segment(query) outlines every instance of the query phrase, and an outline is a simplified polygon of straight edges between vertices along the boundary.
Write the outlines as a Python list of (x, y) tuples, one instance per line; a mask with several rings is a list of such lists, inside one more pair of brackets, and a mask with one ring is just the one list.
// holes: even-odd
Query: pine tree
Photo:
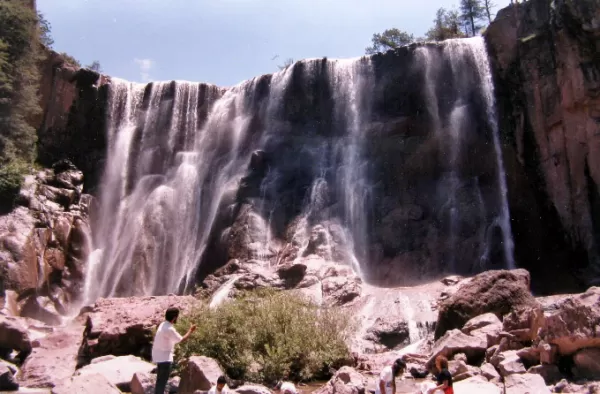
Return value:
[(492, 11), (496, 6), (496, 4), (491, 0), (484, 0), (484, 6), (486, 14), (488, 20), (488, 24), (492, 22)]
[(478, 24), (485, 16), (485, 9), (480, 0), (461, 0), (461, 4), (460, 8), (461, 12), (461, 18), (465, 23), (468, 30), (468, 36), (475, 36), (482, 27)]
[(441, 8), (436, 11), (436, 17), (434, 20), (434, 25), (426, 34), (427, 40), (438, 41), (455, 38), (461, 38), (465, 36), (461, 30), (461, 20), (459, 12), (456, 10), (448, 10)]

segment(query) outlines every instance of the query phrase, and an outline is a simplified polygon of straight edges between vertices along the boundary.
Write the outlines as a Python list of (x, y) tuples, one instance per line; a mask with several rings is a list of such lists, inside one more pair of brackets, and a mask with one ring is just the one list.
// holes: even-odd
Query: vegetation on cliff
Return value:
[(260, 290), (246, 293), (211, 310), (206, 303), (199, 305), (190, 316), (180, 318), (178, 330), (182, 332), (192, 323), (197, 325), (197, 329), (189, 340), (178, 347), (176, 357), (179, 362), (192, 355), (197, 354), (215, 358), (231, 378), (270, 383), (280, 379), (306, 380), (327, 378), (330, 374), (330, 368), (337, 368), (347, 361), (350, 355), (346, 343), (346, 336), (350, 329), (351, 321), (347, 315), (335, 308), (321, 308), (303, 297), (290, 292), (279, 292), (271, 290)]
[(460, 9), (449, 9), (441, 8), (437, 10), (436, 15), (433, 21), (433, 26), (426, 32), (425, 37), (420, 37), (416, 38), (411, 34), (396, 28), (387, 29), (383, 32), (373, 34), (372, 39), (372, 45), (365, 49), (365, 54), (373, 54), (378, 52), (382, 52), (415, 42), (428, 41), (442, 41), (447, 39), (468, 37), (477, 35), (481, 30), (486, 22), (491, 23), (493, 10), (496, 6), (491, 0), (460, 0)]
[(11, 201), (18, 188), (22, 174), (35, 159), (36, 131), (31, 122), (40, 112), (38, 93), (40, 79), (39, 64), (45, 57), (45, 46), (51, 45), (50, 26), (43, 18), (23, 2), (18, 1), (0, 0), (0, 168), (0, 205)]

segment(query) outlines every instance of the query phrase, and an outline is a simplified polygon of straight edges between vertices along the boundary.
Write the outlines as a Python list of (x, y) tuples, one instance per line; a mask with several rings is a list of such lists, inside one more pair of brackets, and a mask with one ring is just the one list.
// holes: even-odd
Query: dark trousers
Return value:
[(157, 377), (155, 389), (155, 394), (164, 394), (167, 385), (171, 370), (172, 362), (162, 362), (157, 364)]

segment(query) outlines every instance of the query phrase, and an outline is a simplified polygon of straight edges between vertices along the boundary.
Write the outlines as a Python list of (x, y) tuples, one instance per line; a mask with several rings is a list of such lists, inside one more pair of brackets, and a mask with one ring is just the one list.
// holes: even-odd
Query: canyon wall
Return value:
[[(533, 0), (501, 10), (485, 34), (494, 74), (496, 95), (516, 265), (531, 270), (534, 289), (541, 292), (568, 291), (593, 283), (597, 270), (600, 203), (597, 185), (600, 167), (596, 164), (598, 103), (597, 1), (556, 1), (553, 10), (548, 0)], [(451, 263), (452, 248), (439, 245), (432, 231), (452, 222), (452, 210), (436, 215), (432, 209), (422, 209), (410, 195), (427, 190), (427, 180), (446, 174), (442, 184), (451, 186), (455, 180), (449, 168), (453, 142), (439, 134), (434, 138), (419, 130), (448, 127), (436, 126), (427, 91), (448, 99), (453, 95), (440, 85), (430, 89), (427, 83), (420, 86), (423, 94), (415, 95), (415, 85), (441, 71), (426, 67), (427, 54), (440, 57), (432, 50), (419, 50), (414, 46), (375, 56), (371, 60), (379, 86), (374, 87), (376, 116), (368, 120), (369, 143), (364, 149), (376, 159), (368, 169), (372, 173), (382, 173), (376, 183), (386, 198), (377, 202), (377, 210), (369, 212), (367, 220), (376, 227), (375, 241), (366, 246), (376, 280), (413, 269), (423, 261), (438, 266)], [(73, 69), (54, 53), (44, 67), (41, 93), (44, 112), (39, 129), (39, 155), (41, 163), (47, 166), (60, 159), (69, 158), (85, 175), (85, 189), (97, 195), (107, 153), (107, 117), (110, 80), (90, 71)], [(322, 114), (333, 109), (331, 88), (305, 74), (309, 63), (300, 63), (291, 70), (284, 110), (291, 121), (278, 128), (306, 123), (319, 137), (332, 121)], [(203, 277), (232, 257), (249, 256), (255, 253), (237, 249), (242, 241), (257, 247), (256, 235), (264, 230), (255, 226), (253, 213), (245, 204), (239, 211), (240, 218), (228, 234), (232, 244), (223, 249), (214, 231), (207, 248), (212, 264), (205, 265)], [(266, 171), (264, 152), (257, 151), (238, 193), (247, 200), (260, 191), (261, 171)], [(285, 180), (297, 184), (280, 196), (292, 212), (277, 213), (288, 218), (301, 209), (304, 172), (300, 171), (297, 178)], [(481, 256), (474, 238), (461, 238), (459, 262), (462, 272)], [(464, 184), (454, 198), (455, 207), (472, 205), (478, 183)], [(272, 76), (257, 78), (253, 99), (258, 104), (271, 88)], [(420, 57), (424, 75), (409, 82), (414, 72), (406, 56)], [(459, 234), (477, 227), (477, 217), (463, 214)], [(493, 154), (486, 144), (474, 143), (470, 149), (480, 158)], [(453, 161), (462, 174), (476, 175), (472, 164)], [(493, 163), (484, 161), (479, 169), (495, 179)], [(198, 119), (206, 120), (208, 104), (197, 109)], [(262, 128), (260, 116), (253, 116), (250, 121), (255, 129)], [(320, 108), (307, 119), (306, 103)], [(400, 202), (388, 197), (403, 189)], [(425, 205), (443, 207), (443, 203), (425, 201)], [(447, 71), (442, 71), (441, 79), (451, 76)], [(166, 102), (175, 94), (166, 91)], [(497, 247), (494, 254), (505, 255)], [(297, 142), (303, 138), (295, 135), (292, 139)], [(493, 230), (487, 235), (498, 239)], [(334, 210), (346, 209), (332, 204)], [(488, 115), (483, 108), (478, 113)]]
[(596, 0), (561, 1), (531, 0), (502, 9), (485, 34), (495, 74), (497, 100), (508, 180), (513, 234), (516, 246), (515, 253), (519, 264), (531, 270), (533, 276), (555, 291), (599, 283), (600, 198), (598, 186), (600, 179), (600, 128), (598, 122), (600, 118), (600, 23), (600, 3)]

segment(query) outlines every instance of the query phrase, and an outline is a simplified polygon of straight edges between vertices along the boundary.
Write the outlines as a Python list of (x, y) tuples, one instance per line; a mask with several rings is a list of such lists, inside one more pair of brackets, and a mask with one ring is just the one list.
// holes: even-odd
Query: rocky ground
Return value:
[[(338, 300), (338, 305), (356, 312), (363, 324), (352, 340), (353, 362), (337, 371), (329, 382), (316, 389), (319, 394), (359, 394), (374, 388), (375, 378), (383, 366), (399, 357), (404, 357), (410, 368), (397, 386), (400, 393), (415, 393), (432, 378), (427, 373), (438, 354), (448, 357), (457, 393), (600, 393), (600, 288), (593, 287), (581, 294), (534, 298), (529, 291), (529, 274), (523, 270), (509, 271), (488, 271), (472, 278), (451, 277), (414, 289), (372, 289), (363, 284), (360, 295), (345, 303)], [(196, 300), (190, 296), (139, 297), (100, 300), (92, 306), (83, 308), (79, 316), (63, 325), (52, 326), (31, 318), (9, 316), (6, 310), (0, 317), (0, 348), (5, 349), (0, 367), (0, 390), (14, 389), (20, 384), (21, 392), (64, 393), (82, 392), (91, 393), (151, 393), (155, 376), (148, 360), (153, 328), (161, 321), (164, 310), (171, 305), (177, 305), (186, 313)], [(199, 356), (189, 359), (180, 376), (174, 376), (170, 383), (182, 393), (204, 392), (222, 371), (215, 360)], [(431, 298), (436, 317), (429, 326), (420, 326), (393, 311), (406, 308), (417, 300), (415, 293)], [(268, 393), (267, 387), (241, 382), (231, 382), (236, 391), (243, 394)], [(301, 388), (307, 392), (315, 390), (313, 385)], [(420, 337), (410, 332), (416, 328)]]

